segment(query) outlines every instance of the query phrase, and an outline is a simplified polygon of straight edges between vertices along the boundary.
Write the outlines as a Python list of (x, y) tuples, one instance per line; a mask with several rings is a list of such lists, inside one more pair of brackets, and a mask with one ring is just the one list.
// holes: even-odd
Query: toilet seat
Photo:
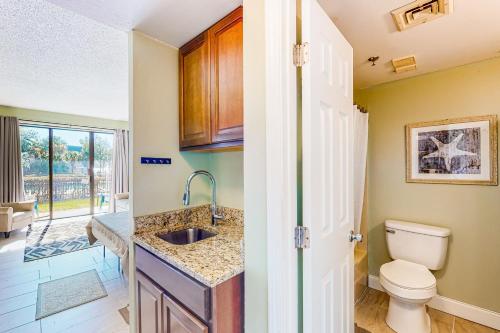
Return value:
[(380, 269), (380, 282), (384, 289), (395, 296), (411, 300), (420, 300), (429, 299), (436, 295), (436, 279), (432, 274), (425, 266), (418, 264), (398, 259), (397, 260), (384, 264)]

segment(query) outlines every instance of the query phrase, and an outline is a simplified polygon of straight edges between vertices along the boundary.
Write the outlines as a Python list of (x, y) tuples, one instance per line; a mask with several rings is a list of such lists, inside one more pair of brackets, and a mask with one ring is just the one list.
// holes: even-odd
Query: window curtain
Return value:
[(366, 162), (367, 157), (368, 135), (368, 113), (361, 112), (357, 106), (354, 106), (354, 124), (353, 128), (354, 134), (354, 199), (354, 220), (355, 232), (359, 234), (361, 227), (362, 213), (365, 188)]
[(111, 213), (115, 211), (115, 194), (120, 193), (129, 193), (129, 130), (119, 130), (115, 130), (114, 136), (113, 153), (113, 161), (112, 166), (113, 170), (112, 175), (112, 184), (110, 206)]
[(8, 117), (0, 116), (0, 203), (15, 202), (19, 202), (24, 200), (24, 194), (21, 159), (21, 149), (19, 123), (18, 119), (15, 117)]

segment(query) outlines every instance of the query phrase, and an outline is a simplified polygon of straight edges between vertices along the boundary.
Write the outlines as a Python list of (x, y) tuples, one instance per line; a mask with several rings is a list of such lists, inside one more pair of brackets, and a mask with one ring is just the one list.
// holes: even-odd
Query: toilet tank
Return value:
[(415, 263), (421, 264), (432, 270), (437, 270), (441, 269), (445, 262), (448, 244), (448, 238), (450, 234), (450, 229), (410, 222), (391, 220), (386, 220), (385, 224), (386, 240), (390, 256), (394, 259), (400, 259)]

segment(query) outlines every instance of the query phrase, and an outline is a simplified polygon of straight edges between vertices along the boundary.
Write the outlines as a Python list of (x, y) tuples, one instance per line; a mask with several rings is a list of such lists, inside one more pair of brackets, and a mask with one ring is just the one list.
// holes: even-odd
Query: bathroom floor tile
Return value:
[(389, 297), (386, 294), (373, 289), (369, 289), (365, 297), (361, 302), (357, 304), (355, 314), (355, 321), (359, 327), (372, 333), (395, 333), (392, 329), (387, 326), (385, 319), (387, 313)]
[[(369, 288), (364, 297), (356, 306), (355, 311), (355, 321), (361, 332), (365, 330), (371, 333), (395, 333), (385, 322), (385, 318), (387, 313), (389, 301), (389, 297), (386, 293), (373, 289)], [(432, 333), (500, 333), (500, 331), (490, 328), (481, 325), (428, 307), (427, 311), (430, 317)]]
[(389, 304), (389, 297), (386, 293), (370, 288), (369, 287), (365, 297), (360, 303), (361, 304), (368, 306), (374, 306), (383, 308), (387, 309)]
[(475, 323), (464, 319), (463, 318), (455, 317), (455, 321), (453, 333), (497, 333), (498, 331), (494, 329)]
[(453, 326), (454, 316), (444, 312), (427, 307), (427, 311), (431, 319), (431, 329), (432, 333), (441, 333), (443, 332), (448, 333), (452, 333)]
[(355, 326), (355, 333), (372, 333), (358, 326), (357, 325), (356, 323)]

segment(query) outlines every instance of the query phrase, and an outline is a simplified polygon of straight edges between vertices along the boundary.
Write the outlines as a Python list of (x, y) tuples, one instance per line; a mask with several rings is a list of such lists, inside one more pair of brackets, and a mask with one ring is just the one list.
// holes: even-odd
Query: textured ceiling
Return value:
[(242, 3), (240, 0), (36, 0), (0, 0), (0, 105), (4, 105), (121, 120), (128, 119), (128, 31), (135, 29), (174, 46), (180, 46), (210, 26)]
[[(240, 0), (23, 0), (0, 0), (0, 104), (21, 107), (123, 120), (128, 118), (128, 47), (127, 30), (136, 29), (174, 46), (180, 46), (221, 18), (240, 4)], [(389, 12), (411, 1), (408, 0), (318, 0), (354, 48), (354, 75), (356, 88), (363, 88), (386, 82), (500, 56), (500, 26), (496, 17), (500, 10), (500, 0), (454, 0), (454, 14), (401, 32), (397, 31)], [(401, 74), (394, 73), (389, 60), (415, 54), (417, 61), (417, 70)], [(371, 66), (367, 59), (371, 56), (381, 56), (376, 66)]]
[(47, 0), (53, 3), (113, 27), (126, 31), (135, 29), (174, 46), (179, 47), (209, 27), (237, 7), (242, 4), (242, 0), (77, 0)]
[[(397, 31), (389, 12), (411, 2), (411, 0), (318, 0), (353, 47), (354, 51), (354, 80), (356, 88), (364, 88), (381, 83), (461, 65), (486, 59), (500, 56), (500, 25), (498, 19), (500, 12), (500, 0), (482, 0), (478, 1), (464, 0), (454, 0), (454, 12), (450, 15), (401, 32)], [(394, 58), (402, 57), (415, 54), (417, 62), (417, 70), (400, 74), (394, 74), (390, 61)], [(381, 56), (376, 66), (372, 66), (367, 60), (371, 56)]]
[(41, 0), (0, 0), (0, 105), (4, 105), (91, 116), (110, 119), (124, 120), (128, 119), (128, 37), (125, 32), (105, 25), (45, 1)]

